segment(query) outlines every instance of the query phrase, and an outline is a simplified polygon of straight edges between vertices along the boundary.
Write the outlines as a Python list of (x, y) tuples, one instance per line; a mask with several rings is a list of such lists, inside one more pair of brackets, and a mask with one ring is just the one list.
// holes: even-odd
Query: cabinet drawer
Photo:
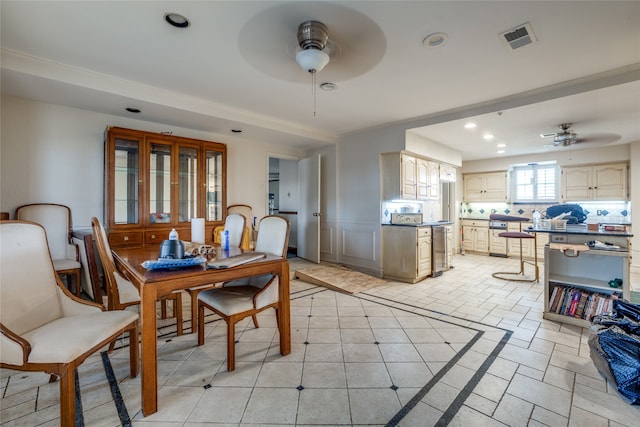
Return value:
[(462, 226), (483, 227), (487, 227), (488, 229), (489, 224), (489, 220), (476, 220), (464, 219), (460, 222)]
[(163, 240), (168, 239), (168, 231), (164, 230), (156, 230), (158, 231), (152, 230), (154, 231), (144, 231), (144, 240), (145, 244), (160, 244)]
[(142, 232), (113, 232), (108, 234), (108, 239), (110, 247), (137, 246), (141, 246), (143, 241)]
[(420, 238), (430, 237), (431, 235), (431, 227), (419, 227), (417, 230), (417, 237)]

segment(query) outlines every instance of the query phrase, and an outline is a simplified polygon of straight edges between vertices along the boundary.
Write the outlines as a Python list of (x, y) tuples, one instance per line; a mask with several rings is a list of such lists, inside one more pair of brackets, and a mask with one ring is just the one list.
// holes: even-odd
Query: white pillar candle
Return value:
[(205, 229), (204, 218), (191, 218), (191, 241), (199, 243), (205, 243)]

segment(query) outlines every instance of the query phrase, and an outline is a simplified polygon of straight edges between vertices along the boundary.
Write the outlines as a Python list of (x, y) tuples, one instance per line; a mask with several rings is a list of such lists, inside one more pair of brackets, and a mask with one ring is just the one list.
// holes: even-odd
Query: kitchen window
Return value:
[(517, 203), (546, 203), (558, 201), (559, 185), (559, 170), (556, 162), (546, 162), (544, 163), (534, 163), (523, 165), (513, 165), (511, 171), (511, 193), (513, 196), (512, 202)]

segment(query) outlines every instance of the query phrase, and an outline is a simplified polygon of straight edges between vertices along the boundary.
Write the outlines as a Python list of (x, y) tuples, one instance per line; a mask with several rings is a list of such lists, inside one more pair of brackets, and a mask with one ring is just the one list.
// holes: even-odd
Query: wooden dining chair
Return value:
[[(229, 372), (235, 370), (235, 323), (249, 316), (253, 317), (254, 327), (259, 327), (256, 315), (260, 312), (273, 307), (277, 313), (280, 305), (279, 296), (279, 276), (267, 274), (225, 282), (221, 288), (205, 290), (198, 294), (198, 345), (204, 345), (204, 316), (205, 308), (210, 310), (219, 315), (227, 323), (227, 368)], [(272, 214), (261, 219), (259, 226), (256, 243), (256, 252), (262, 252), (280, 257), (286, 257), (290, 228), (288, 219)]]
[[(104, 273), (107, 303), (107, 310), (124, 310), (133, 306), (137, 306), (141, 303), (139, 291), (132, 282), (121, 273), (116, 267), (104, 228), (97, 218), (93, 216), (92, 221), (92, 228), (97, 249)], [(173, 309), (176, 320), (177, 336), (183, 335), (182, 296), (180, 292), (174, 292), (161, 299), (173, 301)]]
[(138, 314), (127, 311), (104, 311), (104, 306), (78, 298), (65, 288), (55, 270), (49, 250), (45, 229), (39, 224), (22, 221), (2, 221), (0, 225), (0, 338), (0, 367), (20, 371), (42, 371), (60, 378), (60, 426), (71, 427), (76, 425), (76, 394), (75, 383), (77, 369), (89, 356), (115, 341), (127, 331), (130, 341), (130, 376), (136, 378), (138, 370)]
[(74, 289), (76, 296), (80, 296), (81, 292), (81, 266), (78, 247), (72, 243), (71, 236), (72, 225), (71, 218), (71, 211), (69, 207), (61, 204), (41, 203), (36, 203), (21, 206), (16, 209), (16, 220), (32, 221), (42, 225), (46, 231), (49, 248), (56, 272), (67, 279), (67, 284)]
[[(244, 216), (238, 213), (227, 215), (222, 232), (227, 231), (229, 232), (229, 242), (230, 246), (239, 247), (243, 249), (248, 249), (241, 246), (242, 241), (246, 238), (245, 235), (247, 233), (246, 220)], [(196, 332), (197, 316), (197, 298), (199, 293), (205, 290), (215, 287), (215, 284), (210, 284), (208, 285), (195, 287), (184, 289), (190, 295), (191, 301), (191, 331)]]

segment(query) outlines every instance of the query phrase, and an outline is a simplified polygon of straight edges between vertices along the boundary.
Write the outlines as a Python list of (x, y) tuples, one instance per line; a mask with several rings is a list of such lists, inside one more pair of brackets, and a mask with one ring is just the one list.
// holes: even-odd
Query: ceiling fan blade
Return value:
[(548, 133), (540, 134), (540, 137), (543, 138), (547, 138), (554, 137), (558, 135), (556, 132), (552, 132), (554, 133)]

